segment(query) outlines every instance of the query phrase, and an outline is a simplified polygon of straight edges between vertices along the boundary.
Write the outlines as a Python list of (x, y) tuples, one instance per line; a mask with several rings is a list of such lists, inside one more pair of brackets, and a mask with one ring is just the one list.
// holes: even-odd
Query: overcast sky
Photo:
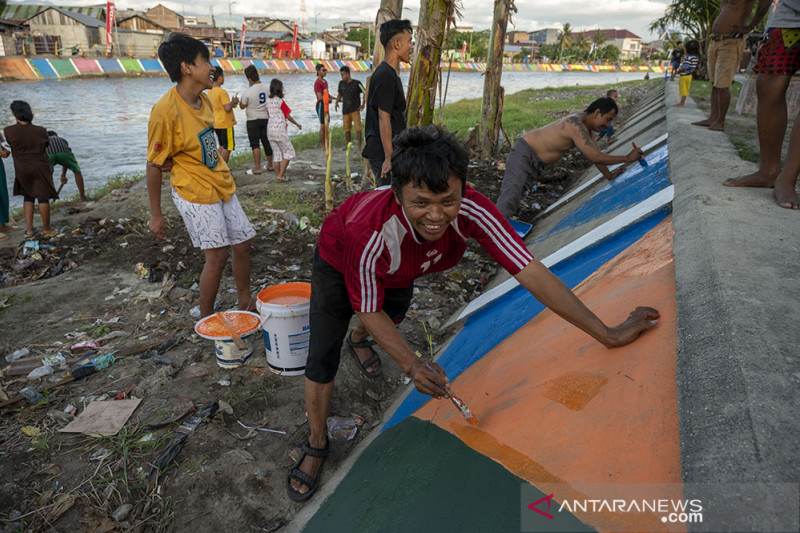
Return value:
[[(658, 37), (650, 34), (647, 28), (651, 21), (663, 15), (667, 0), (515, 0), (518, 11), (512, 18), (513, 26), (509, 24), (509, 30), (515, 29), (526, 31), (550, 27), (560, 27), (567, 22), (579, 31), (588, 29), (607, 28), (627, 29), (648, 41)], [(241, 24), (243, 16), (247, 15), (299, 20), (301, 0), (237, 0), (231, 2), (230, 7), (233, 18), (228, 17), (229, 5), (227, 0), (197, 0), (183, 1), (161, 0), (164, 5), (182, 14), (197, 15), (208, 15), (212, 6), (218, 23)], [(309, 31), (323, 31), (332, 25), (346, 21), (374, 20), (380, 0), (305, 0)], [(477, 30), (488, 29), (492, 22), (493, 0), (467, 0), (460, 24), (473, 27)], [(159, 0), (117, 0), (117, 9), (146, 9), (157, 4)], [(419, 2), (409, 1), (404, 9), (404, 18), (408, 18), (417, 23), (419, 12)], [(88, 5), (97, 4), (99, 0), (52, 0), (56, 5)]]

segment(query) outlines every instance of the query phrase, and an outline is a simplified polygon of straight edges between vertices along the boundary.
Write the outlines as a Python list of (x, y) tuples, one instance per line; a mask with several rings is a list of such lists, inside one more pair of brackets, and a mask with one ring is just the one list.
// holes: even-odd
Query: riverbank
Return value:
[[(0, 57), (0, 79), (12, 80), (61, 79), (73, 78), (167, 76), (159, 58), (85, 58), (81, 57), (65, 58), (46, 58)], [(370, 61), (338, 60), (262, 60), (213, 58), (212, 65), (221, 67), (227, 73), (241, 73), (248, 65), (253, 65), (263, 74), (313, 73), (317, 64), (324, 64), (329, 71), (336, 72), (343, 66), (348, 66), (352, 72), (366, 72), (372, 69)], [(504, 72), (643, 72), (664, 73), (664, 67), (659, 66), (596, 65), (592, 64), (537, 64), (507, 63), (503, 68)], [(463, 62), (442, 63), (442, 70), (482, 72), (486, 70), (485, 63)], [(403, 69), (407, 71), (408, 65), (403, 64)]]
[[(15, 278), (0, 289), (0, 355), (26, 346), (38, 359), (64, 349), (71, 364), (82, 354), (69, 348), (81, 341), (96, 341), (100, 353), (128, 349), (133, 354), (100, 373), (48, 393), (49, 406), (19, 408), (0, 417), (0, 452), (7, 456), (0, 466), (0, 520), (10, 527), (38, 531), (48, 524), (72, 531), (113, 530), (110, 514), (126, 503), (134, 506), (123, 522), (135, 531), (276, 531), (302, 508), (286, 498), (285, 483), (292, 448), (306, 439), (302, 377), (277, 377), (266, 370), (263, 344), (257, 347), (253, 365), (228, 371), (216, 366), (209, 342), (195, 337), (189, 309), (197, 303), (196, 285), (203, 257), (192, 248), (165, 186), (161, 196), (168, 222), (168, 242), (155, 241), (147, 231), (147, 193), (141, 185), (114, 190), (88, 204), (57, 204), (52, 221), (57, 237), (33, 239), (46, 246), (25, 255), (22, 234), (15, 232), (10, 242), (0, 244), (0, 271)], [(307, 147), (288, 170), (289, 183), (278, 183), (272, 173), (249, 177), (239, 165), (234, 171), (240, 201), (258, 233), (253, 240), (253, 291), (285, 281), (307, 282), (316, 234), (324, 215), (324, 151)], [(454, 308), (478, 296), (496, 273), (496, 265), (473, 244), (456, 269), (418, 280), (412, 307), (400, 330), (411, 346), (423, 353), (438, 349), (451, 332), (441, 326)], [(343, 359), (332, 404), (332, 416), (361, 415), (366, 421), (353, 440), (333, 442), (334, 455), (326, 468), (326, 476), (335, 471), (356, 443), (370, 434), (394, 399), (409, 386), (398, 369), (384, 354), (384, 376), (376, 382), (364, 382), (351, 359)], [(505, 98), (508, 135), (526, 123), (549, 122), (578, 109), (605, 92), (605, 87), (520, 92)], [(143, 399), (127, 426), (114, 437), (96, 438), (58, 432), (70, 416), (63, 413), (70, 404), (80, 412), (91, 399), (124, 395)], [(230, 407), (190, 435), (184, 448), (154, 485), (148, 485), (149, 470), (173, 436), (174, 425), (156, 429), (147, 424), (173, 419), (190, 408), (222, 400)], [(536, 191), (526, 198), (522, 218), (529, 218), (557, 200), (588, 164), (571, 152), (561, 164), (549, 166)], [(504, 171), (497, 161), (471, 166), (469, 181), (494, 201)], [(623, 123), (636, 102), (643, 101), (658, 82), (619, 85)], [(445, 107), (445, 124), (459, 132), (478, 116), (479, 101), (461, 103), (464, 113)], [(46, 387), (49, 381), (29, 381), (3, 367), (2, 390), (12, 398), (25, 386)], [(234, 305), (233, 282), (229, 266), (223, 277), (219, 298), (224, 310)], [(345, 176), (345, 154), (336, 140), (332, 156), (333, 174)], [(134, 351), (167, 338), (179, 343), (160, 353)], [(344, 179), (336, 179), (334, 188), (337, 206), (351, 193)], [(240, 424), (286, 431), (286, 435), (246, 430)], [(139, 278), (137, 263), (154, 274)]]

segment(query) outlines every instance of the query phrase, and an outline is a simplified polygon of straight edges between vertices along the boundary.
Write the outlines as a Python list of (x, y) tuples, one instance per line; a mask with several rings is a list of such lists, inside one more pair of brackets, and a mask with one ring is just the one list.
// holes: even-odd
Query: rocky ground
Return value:
[[(0, 402), (17, 397), (26, 386), (42, 392), (48, 402), (35, 405), (23, 401), (0, 411), (0, 531), (276, 531), (291, 519), (300, 507), (287, 499), (285, 485), (293, 448), (307, 438), (302, 377), (277, 376), (266, 368), (265, 348), (259, 339), (251, 364), (230, 371), (216, 366), (211, 343), (196, 336), (189, 310), (197, 304), (197, 284), (203, 257), (193, 249), (164, 187), (162, 204), (168, 217), (168, 242), (154, 240), (147, 230), (147, 194), (141, 184), (80, 204), (55, 206), (52, 226), (59, 229), (57, 236), (28, 239), (18, 232), (0, 246)], [(278, 183), (272, 174), (248, 177), (242, 169), (235, 172), (240, 200), (258, 232), (252, 243), (252, 284), (254, 291), (286, 281), (308, 282), (313, 249), (325, 211), (323, 151), (307, 149), (289, 169), (289, 183)], [(400, 330), (413, 348), (429, 358), (455, 331), (440, 328), (452, 312), (481, 293), (498, 268), (474, 243), (456, 269), (417, 281), (414, 302)], [(356, 443), (382, 422), (386, 408), (410, 385), (384, 353), (384, 374), (378, 381), (364, 381), (350, 357), (343, 357), (330, 414), (346, 418), (357, 415), (365, 420), (353, 439), (332, 442), (333, 455), (326, 465), (327, 474), (337, 468)], [(93, 399), (141, 398), (139, 406), (119, 433), (106, 438), (59, 431)], [(578, 153), (570, 153), (558, 164), (550, 166), (535, 191), (527, 196), (519, 218), (529, 220), (560, 197), (588, 164)], [(501, 162), (472, 163), (470, 183), (495, 201), (503, 174)], [(82, 359), (113, 352), (120, 357), (112, 366), (72, 383), (56, 386)], [(215, 416), (192, 431), (175, 457), (165, 455), (181, 423), (210, 404), (220, 407)], [(50, 375), (30, 380), (28, 374), (44, 357), (59, 353), (67, 361)], [(647, 96), (644, 87), (622, 88), (622, 123), (637, 101)], [(224, 310), (236, 305), (232, 277), (228, 266), (218, 298)], [(343, 180), (335, 181), (336, 205), (352, 192)], [(345, 176), (344, 154), (335, 149), (332, 170)], [(31, 353), (10, 363), (12, 353), (24, 347)], [(282, 430), (286, 435), (242, 427)]]

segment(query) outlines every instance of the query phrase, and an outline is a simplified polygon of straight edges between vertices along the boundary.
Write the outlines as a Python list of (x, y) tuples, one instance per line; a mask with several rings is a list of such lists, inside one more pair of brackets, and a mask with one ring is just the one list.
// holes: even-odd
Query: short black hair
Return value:
[(448, 180), (453, 175), (461, 181), (461, 191), (463, 196), (466, 184), (469, 154), (454, 136), (439, 126), (430, 125), (423, 127), (410, 127), (399, 134), (393, 139), (392, 168), (392, 188), (399, 197), (403, 186), (411, 182), (417, 187), (424, 186), (433, 193), (439, 194), (447, 191), (449, 187)]
[(257, 68), (253, 65), (248, 65), (244, 70), (245, 75), (248, 80), (257, 81), (260, 79)]
[(687, 42), (686, 41), (685, 48), (687, 53), (690, 54), (698, 54), (700, 49), (699, 41), (693, 39)]
[(610, 98), (612, 94), (617, 93), (618, 95), (618, 91), (615, 89), (611, 89), (607, 91), (606, 96)]
[(219, 66), (217, 66), (213, 68), (212, 80), (216, 82), (219, 78), (224, 76), (224, 74), (223, 69)]
[(323, 68), (327, 70), (327, 68), (324, 64), (320, 63), (317, 63), (315, 67), (316, 71), (318, 72)]
[(12, 113), (17, 120), (24, 122), (32, 122), (34, 116), (31, 108), (29, 104), (24, 101), (16, 100), (11, 102), (10, 107)]
[(618, 113), (618, 107), (616, 103), (612, 98), (608, 97), (603, 97), (594, 101), (586, 108), (584, 112), (588, 114), (592, 114), (595, 110), (599, 110), (604, 115), (613, 110), (615, 114)]
[(351, 72), (349, 66), (345, 65), (340, 68), (340, 72), (344, 72), (349, 73)]
[(176, 82), (180, 81), (182, 77), (181, 68), (183, 62), (194, 66), (198, 53), (204, 60), (209, 60), (210, 56), (207, 47), (200, 41), (182, 33), (172, 33), (167, 41), (162, 42), (159, 46), (158, 55), (165, 69), (169, 75), (171, 81)]
[(380, 25), (380, 40), (385, 49), (393, 37), (406, 31), (413, 34), (413, 29), (410, 20), (391, 19)]
[(277, 78), (273, 78), (270, 83), (270, 95), (269, 93), (270, 98), (277, 96), (277, 97), (282, 98), (284, 97), (283, 89), (283, 85), (281, 81)]
[(58, 136), (56, 132), (52, 130), (48, 130), (47, 132), (48, 136)]

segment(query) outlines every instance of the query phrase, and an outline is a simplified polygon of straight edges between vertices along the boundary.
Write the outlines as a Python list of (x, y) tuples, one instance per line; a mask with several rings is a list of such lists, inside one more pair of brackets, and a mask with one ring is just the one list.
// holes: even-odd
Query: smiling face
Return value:
[(612, 110), (604, 114), (597, 108), (593, 113), (589, 115), (588, 120), (589, 129), (592, 131), (598, 132), (607, 127), (614, 119), (616, 115), (616, 111)]
[(206, 89), (210, 89), (213, 85), (213, 78), (214, 68), (209, 59), (204, 58), (203, 55), (198, 53), (193, 65), (185, 62), (181, 63), (183, 77), (188, 77), (194, 82)]
[(437, 240), (443, 236), (449, 225), (458, 215), (462, 199), (462, 189), (463, 183), (452, 174), (448, 180), (448, 189), (442, 193), (434, 193), (424, 186), (418, 187), (412, 182), (405, 184), (400, 190), (400, 194), (395, 196), (396, 200), (401, 206), (412, 227), (424, 240), (431, 241)]

